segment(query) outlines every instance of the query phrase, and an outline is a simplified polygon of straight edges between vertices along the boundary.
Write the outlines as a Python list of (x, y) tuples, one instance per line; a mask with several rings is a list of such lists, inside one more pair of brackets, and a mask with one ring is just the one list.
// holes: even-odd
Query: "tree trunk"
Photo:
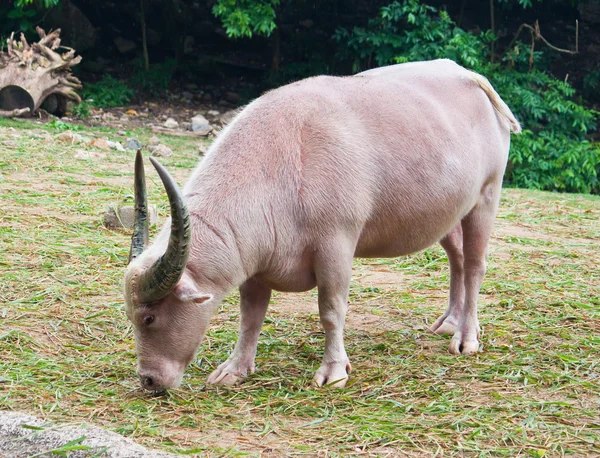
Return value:
[[(81, 100), (76, 91), (82, 88), (80, 81), (71, 73), (71, 68), (81, 62), (81, 56), (75, 56), (75, 50), (60, 46), (60, 28), (46, 35), (43, 29), (37, 27), (37, 31), (40, 38), (39, 42), (30, 45), (22, 34), (19, 41), (14, 39), (14, 33), (7, 41), (7, 50), (0, 53), (0, 116), (19, 116), (37, 111), (46, 98), (53, 95), (62, 102), (70, 100), (80, 104)], [(59, 54), (59, 48), (67, 51)]]

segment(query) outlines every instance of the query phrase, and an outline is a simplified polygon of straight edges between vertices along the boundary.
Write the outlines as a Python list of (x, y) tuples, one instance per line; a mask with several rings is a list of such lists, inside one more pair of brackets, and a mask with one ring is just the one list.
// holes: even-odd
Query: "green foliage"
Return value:
[(83, 101), (79, 104), (74, 106), (73, 109), (73, 115), (81, 119), (83, 119), (88, 118), (91, 114), (91, 108), (89, 103), (85, 101)]
[(231, 38), (252, 37), (254, 33), (269, 36), (276, 27), (276, 12), (275, 8), (279, 5), (280, 0), (218, 0), (212, 10), (214, 15), (221, 20), (227, 34)]
[(60, 0), (15, 0), (14, 5), (17, 8), (24, 8), (28, 6), (34, 5), (38, 5), (39, 7), (47, 9), (53, 7), (57, 6), (60, 2)]
[(600, 101), (600, 65), (594, 69), (590, 70), (585, 76), (583, 80), (583, 91), (587, 98), (594, 98)]
[(532, 189), (565, 191), (600, 194), (600, 186), (598, 178), (600, 171), (600, 145), (591, 143), (584, 140), (576, 141), (556, 131), (543, 130), (536, 134), (530, 130), (524, 130), (521, 135), (512, 137), (511, 159), (507, 175), (510, 179), (510, 184), (514, 186)]
[(149, 70), (145, 71), (143, 67), (143, 62), (141, 59), (136, 62), (137, 71), (131, 80), (133, 85), (133, 86), (145, 91), (157, 91), (167, 89), (170, 82), (172, 80), (176, 70), (177, 62), (175, 59), (168, 59), (161, 63), (157, 64), (151, 65)]
[[(443, 58), (448, 58), (487, 77), (526, 129), (522, 136), (514, 136), (510, 156), (510, 161), (505, 180), (508, 185), (528, 188), (571, 192), (600, 193), (598, 178), (600, 171), (600, 146), (586, 141), (586, 136), (596, 129), (598, 113), (585, 107), (576, 98), (575, 90), (566, 82), (558, 80), (543, 70), (549, 63), (549, 56), (537, 50), (532, 56), (528, 46), (518, 43), (504, 55), (501, 63), (490, 63), (488, 43), (495, 38), (490, 31), (476, 34), (464, 30), (456, 26), (446, 12), (421, 4), (419, 0), (405, 0), (393, 3), (381, 9), (379, 17), (370, 21), (366, 28), (354, 28), (351, 32), (340, 28), (333, 37), (343, 45), (342, 57), (350, 60), (355, 71), (377, 65)], [(596, 80), (591, 79), (589, 84), (593, 85)], [(534, 66), (530, 70), (530, 58)]]
[(135, 96), (135, 92), (123, 83), (108, 75), (101, 80), (95, 83), (87, 84), (81, 92), (82, 98), (86, 100), (96, 107), (115, 107), (127, 105), (131, 99)]
[(32, 35), (35, 31), (35, 25), (45, 10), (57, 6), (61, 0), (15, 0), (13, 4), (9, 6), (0, 9), (0, 18), (6, 18), (0, 26), (0, 33), (9, 34), (12, 32), (20, 31), (27, 35)]
[(48, 124), (48, 126), (58, 131), (65, 131), (69, 130), (74, 131), (81, 130), (81, 126), (75, 125), (65, 122), (58, 118), (53, 118)]

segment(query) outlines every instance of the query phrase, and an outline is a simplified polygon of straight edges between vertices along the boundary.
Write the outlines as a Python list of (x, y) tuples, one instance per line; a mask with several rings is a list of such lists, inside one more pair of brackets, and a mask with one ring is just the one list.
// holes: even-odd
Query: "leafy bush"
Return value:
[(82, 98), (97, 107), (115, 107), (127, 105), (131, 99), (135, 96), (135, 92), (120, 81), (107, 74), (102, 80), (95, 83), (87, 84), (81, 92)]
[(261, 34), (269, 36), (276, 27), (275, 20), (276, 14), (275, 7), (280, 4), (280, 0), (218, 0), (212, 10), (215, 17), (221, 19), (226, 32), (230, 38), (251, 37), (255, 34)]
[(81, 119), (83, 119), (88, 118), (91, 114), (90, 105), (87, 101), (83, 101), (79, 104), (74, 106), (73, 109), (73, 115)]
[(575, 90), (566, 82), (558, 80), (544, 70), (550, 61), (548, 55), (539, 51), (531, 53), (528, 45), (518, 43), (504, 55), (501, 63), (490, 63), (488, 43), (495, 38), (490, 31), (477, 34), (460, 29), (445, 12), (423, 4), (418, 0), (395, 2), (381, 9), (379, 18), (369, 21), (367, 28), (355, 28), (351, 31), (339, 28), (334, 37), (342, 46), (341, 58), (350, 60), (355, 72), (376, 65), (441, 58), (448, 58), (487, 77), (524, 126), (523, 136), (514, 136), (505, 181), (510, 186), (571, 192), (600, 193), (598, 178), (600, 171), (600, 146), (586, 141), (587, 134), (595, 130), (598, 113), (583, 106), (576, 98)]
[(136, 65), (138, 68), (137, 72), (131, 80), (134, 87), (138, 88), (145, 91), (157, 91), (167, 89), (169, 84), (173, 77), (177, 66), (177, 61), (173, 59), (168, 59), (161, 63), (152, 65), (148, 71), (144, 70), (142, 60), (137, 60)]
[(65, 131), (69, 130), (73, 131), (77, 131), (81, 130), (81, 126), (71, 124), (63, 121), (58, 118), (53, 118), (48, 124), (48, 126), (53, 128), (56, 130), (61, 131)]
[(35, 25), (39, 20), (45, 10), (57, 6), (61, 0), (41, 0), (34, 2), (34, 0), (15, 0), (12, 4), (5, 7), (0, 7), (0, 18), (6, 18), (0, 26), (0, 32), (4, 34), (10, 35), (10, 33), (19, 31), (32, 36), (35, 34)]

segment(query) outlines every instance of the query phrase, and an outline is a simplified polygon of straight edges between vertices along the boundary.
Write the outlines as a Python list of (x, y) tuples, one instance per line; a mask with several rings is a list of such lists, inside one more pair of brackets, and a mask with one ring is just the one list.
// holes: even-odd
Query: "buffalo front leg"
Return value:
[(464, 273), (463, 232), (460, 222), (455, 228), (440, 241), (441, 245), (447, 253), (450, 269), (450, 287), (448, 307), (444, 313), (436, 321), (430, 328), (431, 331), (440, 334), (454, 334), (464, 307), (465, 294)]
[(314, 266), (317, 283), (320, 320), (325, 332), (325, 348), (322, 363), (315, 375), (314, 380), (318, 386), (329, 385), (341, 388), (346, 384), (351, 367), (344, 345), (344, 327), (348, 304), (349, 287), (351, 280), (354, 245), (346, 240), (340, 241), (331, 241), (327, 240), (316, 253)]
[(487, 248), (499, 202), (500, 194), (500, 185), (488, 184), (483, 191), (481, 200), (469, 214), (462, 220), (463, 240), (465, 297), (464, 304), (457, 326), (449, 347), (449, 352), (455, 354), (466, 354), (477, 353), (479, 345), (480, 328), (477, 313), (477, 303), (481, 285), (486, 271)]
[(232, 385), (255, 371), (255, 361), (258, 339), (271, 296), (271, 289), (252, 280), (247, 280), (240, 288), (240, 306), (241, 312), (239, 337), (234, 349), (229, 358), (209, 375), (208, 384), (215, 384)]

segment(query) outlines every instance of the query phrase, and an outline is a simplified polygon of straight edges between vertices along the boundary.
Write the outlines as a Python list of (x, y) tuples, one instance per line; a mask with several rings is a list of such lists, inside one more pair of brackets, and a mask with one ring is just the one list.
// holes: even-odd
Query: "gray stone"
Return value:
[(160, 144), (160, 139), (156, 136), (152, 136), (148, 141), (148, 145), (150, 146), (154, 146)]
[(55, 136), (56, 140), (62, 143), (69, 144), (78, 144), (83, 142), (84, 140), (82, 136), (69, 130), (67, 130)]
[(95, 152), (82, 150), (78, 150), (76, 154), (75, 153), (74, 158), (79, 159), (102, 159), (106, 158), (106, 155), (102, 153)]
[(85, 13), (70, 1), (60, 2), (58, 6), (49, 9), (43, 16), (45, 30), (61, 28), (61, 39), (62, 43), (77, 50), (78, 54), (95, 46), (98, 34), (96, 29)]
[(118, 50), (120, 54), (125, 54), (134, 50), (137, 48), (137, 45), (132, 41), (125, 39), (121, 37), (114, 37), (113, 41)]
[(142, 148), (142, 145), (140, 141), (134, 138), (130, 138), (126, 140), (124, 147), (128, 149), (138, 150)]
[(125, 148), (118, 142), (109, 141), (107, 142), (111, 149), (114, 149), (118, 151), (123, 152), (125, 151)]
[(151, 151), (151, 155), (154, 157), (170, 157), (174, 154), (173, 153), (172, 149), (167, 146), (163, 144), (159, 144), (152, 147), (153, 148), (147, 148)]
[(212, 127), (207, 119), (203, 115), (198, 114), (192, 118), (191, 123), (192, 121), (191, 127), (193, 132), (197, 133), (200, 135), (207, 135), (212, 131)]
[(164, 458), (180, 456), (153, 450), (149, 450), (132, 441), (115, 433), (84, 423), (63, 425), (47, 422), (28, 414), (10, 411), (0, 411), (0, 457), (23, 458), (34, 456), (54, 456), (52, 450), (60, 449), (70, 442), (84, 438), (78, 445), (87, 448), (87, 450), (74, 450), (67, 452), (70, 458), (88, 458), (94, 456), (105, 458)]
[(163, 125), (165, 125), (163, 126), (170, 129), (174, 129), (178, 128), (179, 124), (178, 123), (175, 119), (171, 118), (168, 118)]
[(198, 154), (200, 155), (204, 155), (207, 153), (210, 146), (209, 144), (204, 143), (200, 143), (198, 149)]
[(222, 114), (219, 119), (221, 124), (224, 125), (228, 125), (234, 118), (237, 114), (238, 112), (235, 110), (229, 110)]
[(235, 104), (239, 103), (239, 102), (241, 98), (239, 94), (235, 92), (231, 91), (227, 91), (225, 95), (225, 100), (230, 103)]
[(585, 23), (586, 22), (590, 24), (600, 24), (600, 3), (594, 0), (583, 0), (578, 3), (578, 8), (580, 15), (580, 21)]
[(184, 54), (187, 55), (191, 54), (194, 52), (194, 48), (195, 40), (193, 36), (189, 35), (185, 37), (184, 42)]
[[(108, 205), (105, 210), (104, 215), (104, 226), (111, 229), (120, 228), (133, 229), (134, 219), (135, 219), (133, 206), (122, 206)], [(149, 223), (150, 226), (155, 225), (157, 221), (157, 207), (153, 204), (148, 205)]]

